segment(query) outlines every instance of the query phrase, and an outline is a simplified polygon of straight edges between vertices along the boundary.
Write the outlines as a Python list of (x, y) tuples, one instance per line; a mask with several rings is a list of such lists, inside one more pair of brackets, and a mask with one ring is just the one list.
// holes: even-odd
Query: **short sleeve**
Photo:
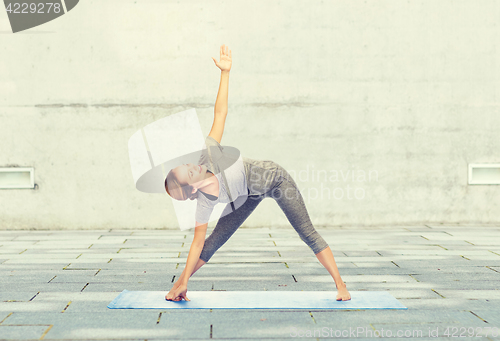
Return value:
[(213, 206), (209, 204), (205, 198), (199, 198), (203, 195), (199, 193), (199, 195), (197, 201), (197, 206), (195, 216), (195, 220), (200, 223), (204, 224), (209, 222), (210, 217), (213, 210)]
[(210, 155), (211, 157), (211, 161), (213, 165), (216, 169), (213, 170), (218, 174), (218, 166), (217, 162), (222, 158), (224, 149), (215, 139), (208, 135), (205, 141), (206, 148), (202, 152), (198, 163), (204, 165), (210, 165)]
[(214, 147), (221, 152), (223, 151), (223, 147), (219, 144), (219, 142), (210, 136), (207, 136), (205, 143), (208, 149), (211, 145), (211, 147)]
[(212, 158), (212, 160), (216, 162), (218, 160), (222, 157), (224, 148), (213, 138), (209, 136), (206, 137), (205, 143), (207, 147), (210, 151)]

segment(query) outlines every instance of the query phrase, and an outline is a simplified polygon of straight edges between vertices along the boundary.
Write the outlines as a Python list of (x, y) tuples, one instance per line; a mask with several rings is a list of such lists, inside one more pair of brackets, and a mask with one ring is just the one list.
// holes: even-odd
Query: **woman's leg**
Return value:
[(205, 241), (200, 257), (191, 274), (190, 277), (209, 260), (216, 251), (220, 248), (248, 217), (263, 199), (263, 196), (248, 196), (245, 202), (233, 212), (226, 214), (226, 212), (230, 212), (232, 208), (230, 204), (227, 204), (216, 226), (210, 235)]
[(327, 270), (330, 274), (335, 282), (338, 291), (337, 300), (349, 300), (350, 296), (342, 279), (338, 270), (332, 251), (326, 242), (316, 230), (311, 221), (301, 194), (296, 185), (293, 179), (285, 170), (281, 168), (274, 187), (271, 191), (265, 194), (274, 198), (285, 214), (287, 218), (300, 237), (312, 250), (320, 262)]
[[(206, 239), (198, 261), (190, 276), (190, 277), (200, 268), (206, 263), (207, 263), (212, 256), (229, 238), (235, 232), (254, 210), (264, 198), (264, 196), (248, 196), (245, 202), (240, 206), (238, 203), (236, 211), (232, 212), (231, 203), (227, 204), (216, 226), (208, 238)], [(179, 279), (179, 283), (182, 278), (182, 274)], [(236, 201), (240, 199), (240, 196)]]
[[(248, 196), (245, 202), (234, 211), (226, 215), (223, 213), (216, 226), (210, 235), (205, 241), (198, 263), (196, 265), (193, 273), (209, 260), (213, 255), (234, 233), (238, 229), (264, 198), (264, 196)], [(231, 210), (231, 205), (227, 204), (225, 210)]]

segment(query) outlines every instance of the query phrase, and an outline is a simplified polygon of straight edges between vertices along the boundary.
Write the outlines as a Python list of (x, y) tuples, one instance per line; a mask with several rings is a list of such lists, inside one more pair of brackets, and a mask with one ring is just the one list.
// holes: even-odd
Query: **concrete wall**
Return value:
[[(0, 190), (0, 229), (34, 228), (43, 229), (176, 228), (176, 219), (169, 196), (140, 193), (134, 187), (128, 158), (127, 141), (134, 132), (157, 119), (195, 107), (206, 135), (211, 127), (220, 74), (211, 57), (218, 58), (220, 44), (227, 44), (232, 50), (233, 61), (229, 89), (229, 114), (222, 143), (238, 147), (246, 157), (274, 160), (294, 174), (315, 226), (357, 226), (438, 223), (500, 223), (500, 185), (467, 185), (468, 163), (500, 162), (500, 63), (500, 2), (493, 0), (436, 0), (252, 1), (97, 1), (83, 0), (67, 15), (31, 30), (12, 34), (4, 11), (0, 11), (0, 166), (34, 166), (36, 190)], [(243, 226), (286, 226), (288, 221), (275, 202), (270, 198), (262, 203)]]

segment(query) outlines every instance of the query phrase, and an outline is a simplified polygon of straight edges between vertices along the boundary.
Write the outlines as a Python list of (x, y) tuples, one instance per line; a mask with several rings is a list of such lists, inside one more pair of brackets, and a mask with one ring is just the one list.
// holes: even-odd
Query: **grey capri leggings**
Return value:
[[(274, 199), (285, 214), (287, 218), (300, 237), (312, 250), (316, 254), (328, 247), (327, 243), (315, 229), (308, 214), (303, 198), (292, 177), (278, 164), (279, 172), (276, 176), (271, 189), (264, 193), (259, 195), (249, 195), (245, 202), (238, 208), (235, 211), (221, 217), (210, 235), (205, 241), (204, 245), (199, 258), (207, 263), (213, 255), (234, 233), (238, 229), (264, 198), (270, 197)], [(226, 206), (225, 210), (231, 210), (230, 203)]]

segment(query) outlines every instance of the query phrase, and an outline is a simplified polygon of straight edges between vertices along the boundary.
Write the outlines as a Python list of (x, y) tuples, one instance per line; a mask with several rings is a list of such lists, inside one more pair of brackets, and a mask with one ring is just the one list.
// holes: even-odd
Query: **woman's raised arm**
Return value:
[(209, 135), (210, 136), (220, 143), (223, 134), (226, 116), (228, 111), (228, 92), (229, 74), (232, 63), (232, 57), (231, 50), (223, 44), (220, 49), (220, 61), (218, 62), (212, 57), (217, 67), (221, 69), (221, 77), (220, 84), (214, 109), (214, 122)]

